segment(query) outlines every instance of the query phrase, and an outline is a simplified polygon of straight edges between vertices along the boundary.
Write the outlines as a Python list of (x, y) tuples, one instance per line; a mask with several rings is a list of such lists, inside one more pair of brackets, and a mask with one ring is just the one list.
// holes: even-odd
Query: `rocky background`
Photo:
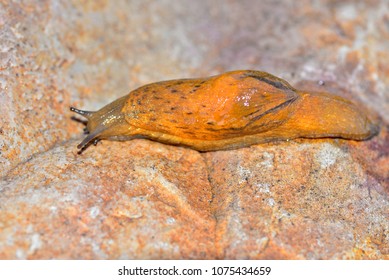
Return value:
[[(0, 259), (389, 259), (389, 2), (385, 0), (353, 1), (253, 1), (110, 1), (106, 0), (82, 1), (6, 1), (0, 2)], [(204, 153), (144, 140), (123, 142), (103, 141), (79, 155), (76, 146), (83, 137), (81, 124), (71, 119), (70, 105), (93, 111), (145, 83), (169, 79), (207, 76), (235, 69), (258, 69), (283, 77), (298, 88), (327, 91), (363, 104), (381, 125), (381, 133), (370, 141), (361, 142), (338, 140), (300, 140), (259, 145), (236, 150)]]

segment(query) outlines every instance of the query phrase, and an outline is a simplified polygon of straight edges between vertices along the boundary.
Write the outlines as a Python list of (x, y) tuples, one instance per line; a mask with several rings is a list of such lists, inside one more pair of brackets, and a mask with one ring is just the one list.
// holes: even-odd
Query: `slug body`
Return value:
[(77, 147), (83, 149), (91, 142), (102, 139), (125, 140), (137, 138), (145, 138), (168, 144), (186, 146), (199, 151), (209, 151), (238, 148), (271, 141), (298, 138), (315, 138), (334, 137), (357, 140), (365, 140), (375, 135), (379, 130), (357, 106), (343, 98), (324, 93), (316, 93), (302, 92), (295, 89), (285, 81), (265, 72), (246, 70), (229, 72), (208, 78), (175, 80), (159, 82), (143, 86), (109, 104), (96, 112), (84, 111), (73, 108), (71, 110), (88, 118), (87, 129), (90, 133)]

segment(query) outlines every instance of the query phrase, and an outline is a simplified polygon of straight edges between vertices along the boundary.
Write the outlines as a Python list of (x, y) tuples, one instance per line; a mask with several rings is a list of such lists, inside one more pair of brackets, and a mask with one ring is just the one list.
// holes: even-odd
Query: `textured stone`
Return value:
[(388, 230), (388, 214), (389, 204), (386, 193), (372, 189), (373, 185), (361, 166), (348, 151), (350, 145), (342, 141), (296, 141), (291, 143), (276, 145), (259, 145), (231, 152), (210, 153), (206, 155), (208, 165), (213, 167), (210, 181), (213, 187), (213, 192), (217, 195), (213, 202), (217, 224), (217, 237), (215, 241), (220, 249), (219, 254), (225, 258), (283, 259), (374, 258), (387, 257), (389, 252), (387, 236)]
[[(389, 52), (389, 7), (386, 0), (368, 1), (181, 1), (172, 5), (171, 1), (53, 1), (0, 1), (0, 177), (0, 259), (181, 259), (389, 259)], [(167, 79), (206, 76), (234, 69), (252, 69), (268, 71), (305, 90), (326, 91), (346, 97), (368, 109), (381, 125), (381, 133), (369, 141), (359, 142), (340, 140), (300, 140), (259, 145), (236, 150), (203, 153), (144, 140), (122, 142), (103, 141), (78, 155), (76, 147), (81, 138), (82, 124), (71, 120), (69, 105), (94, 110), (146, 83)]]
[(167, 146), (143, 140), (137, 140), (125, 143), (105, 143), (80, 156), (76, 153), (74, 141), (52, 149), (50, 153), (44, 153), (36, 156), (28, 162), (13, 169), (4, 180), (1, 186), (1, 202), (0, 221), (1, 233), (0, 258), (135, 258), (208, 258), (214, 256), (213, 243), (215, 224), (210, 208), (211, 190), (207, 177), (206, 166), (199, 153), (187, 149)]

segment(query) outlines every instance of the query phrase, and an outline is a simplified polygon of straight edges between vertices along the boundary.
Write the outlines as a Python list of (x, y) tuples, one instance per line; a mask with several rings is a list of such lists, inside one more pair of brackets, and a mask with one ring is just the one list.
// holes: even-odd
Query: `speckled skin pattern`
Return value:
[(335, 137), (358, 140), (362, 140), (372, 137), (379, 130), (359, 108), (348, 100), (325, 93), (311, 93), (298, 91), (285, 81), (265, 72), (249, 70), (240, 70), (206, 78), (174, 80), (154, 83), (139, 88), (95, 112), (87, 112), (72, 108), (72, 110), (85, 116), (88, 120), (87, 129), (90, 133), (78, 147), (83, 148), (94, 139), (116, 139), (123, 140), (137, 138), (145, 138), (169, 144), (186, 146), (201, 151), (208, 151), (238, 148), (260, 143), (298, 138), (312, 138)]

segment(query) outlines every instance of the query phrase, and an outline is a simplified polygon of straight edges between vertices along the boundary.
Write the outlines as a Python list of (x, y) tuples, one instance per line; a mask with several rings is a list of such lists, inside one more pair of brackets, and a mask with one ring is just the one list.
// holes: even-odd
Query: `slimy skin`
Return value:
[(266, 72), (247, 70), (240, 70), (206, 78), (173, 80), (154, 83), (143, 86), (118, 99), (95, 112), (85, 111), (71, 107), (71, 110), (87, 118), (87, 129), (90, 133), (77, 147), (84, 150), (88, 144), (102, 139), (125, 140), (144, 138), (167, 144), (185, 146), (200, 151), (213, 151), (239, 148), (261, 143), (299, 138), (341, 138), (355, 140), (366, 140), (377, 134), (378, 129), (363, 111), (346, 99), (326, 93), (315, 93), (298, 91), (285, 81)]

